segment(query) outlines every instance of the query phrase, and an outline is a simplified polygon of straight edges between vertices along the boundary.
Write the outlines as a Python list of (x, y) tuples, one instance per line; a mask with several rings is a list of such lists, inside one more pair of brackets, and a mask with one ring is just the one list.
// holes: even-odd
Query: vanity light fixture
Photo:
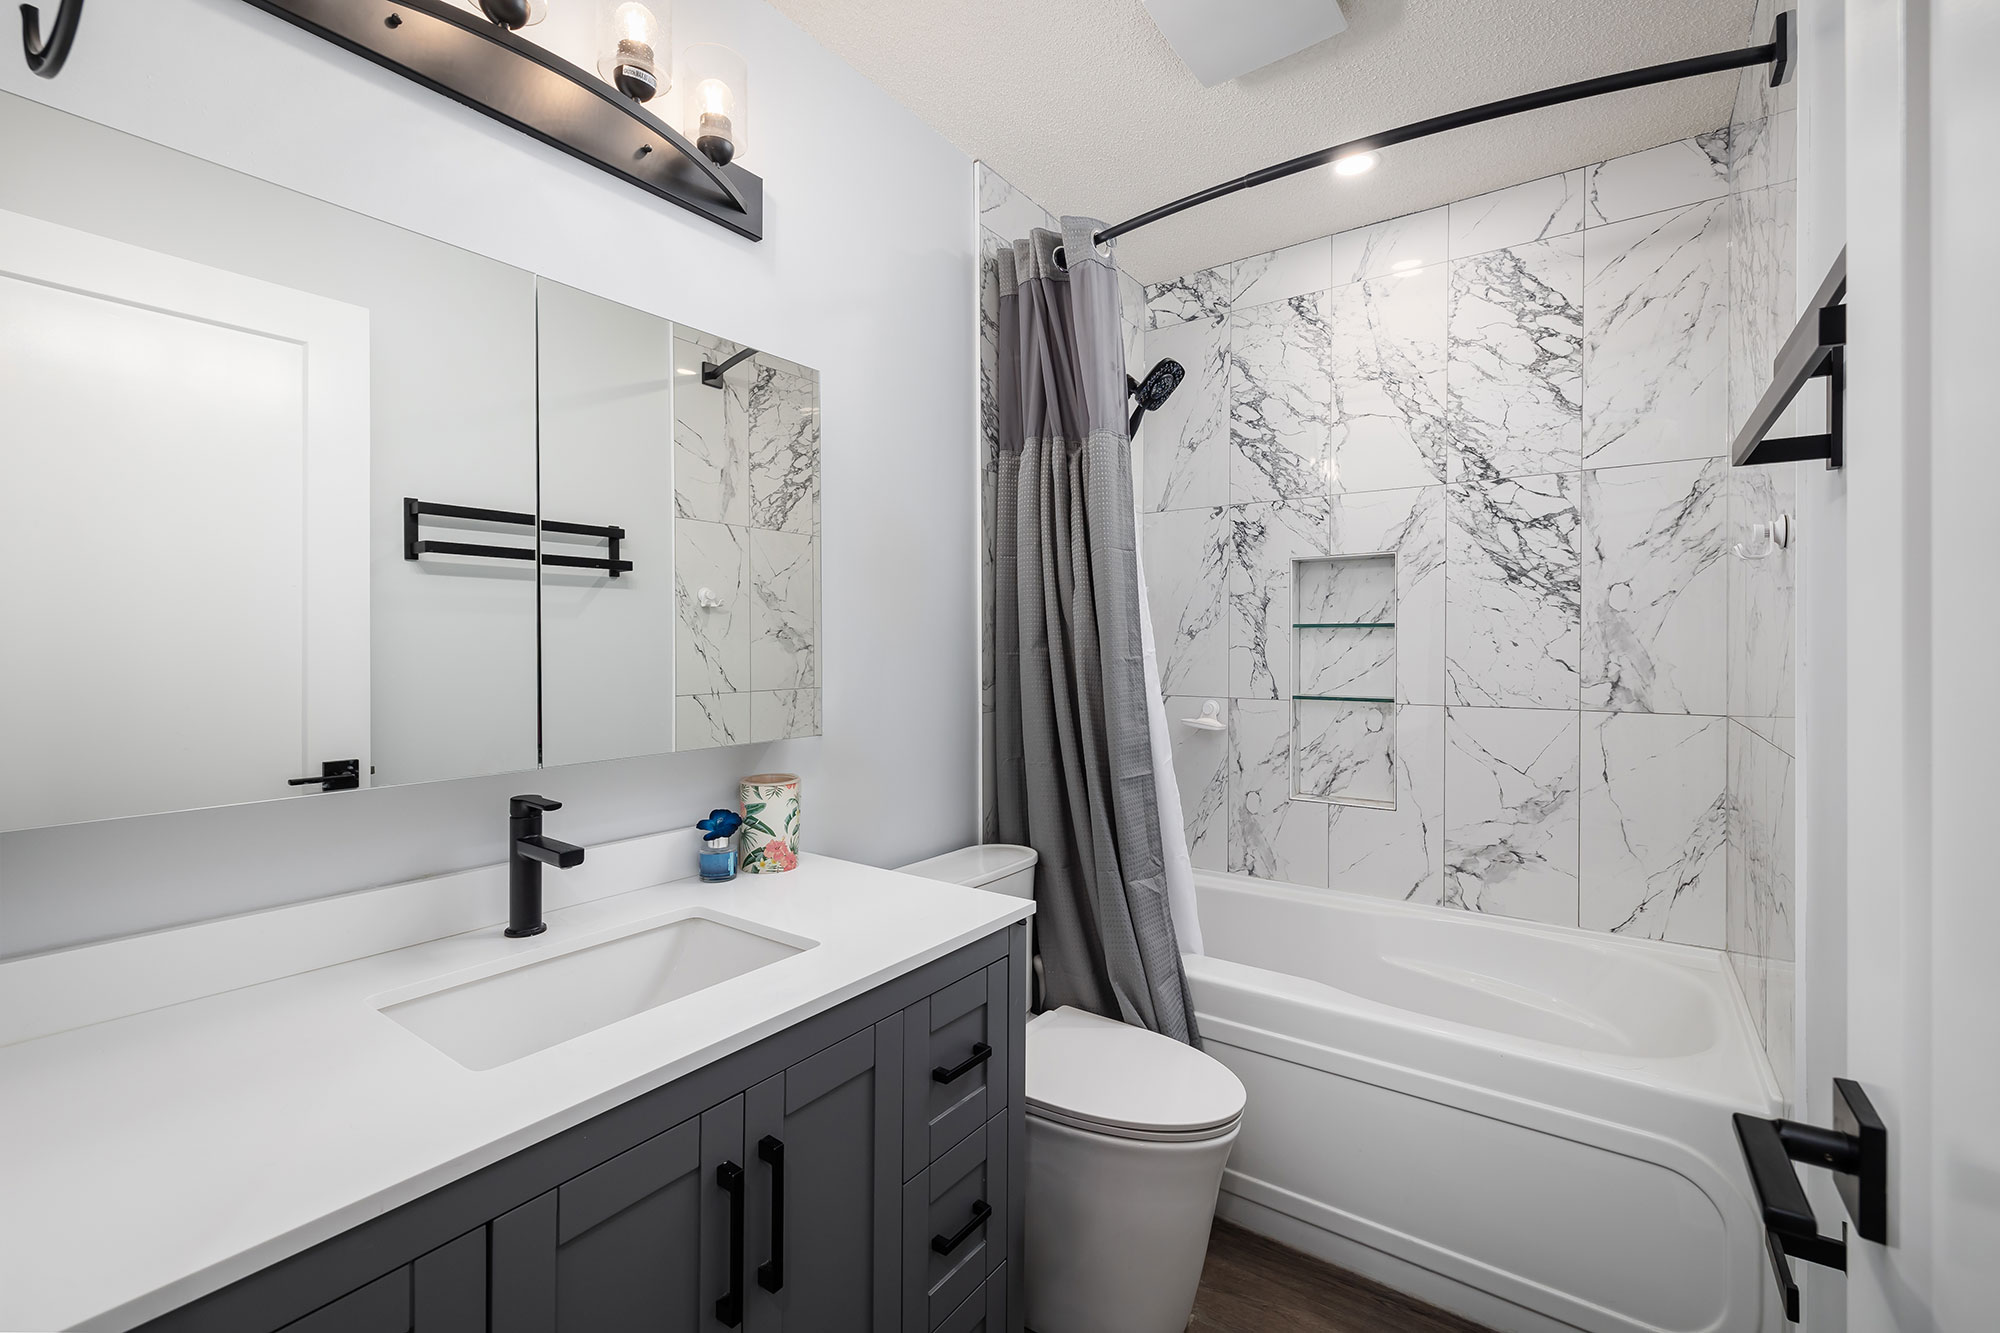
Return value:
[(43, 78), (54, 78), (61, 70), (71, 51), (81, 19), (83, 0), (61, 0), (61, 7), (53, 20), (51, 30), (46, 40), (41, 36), (40, 11), (35, 5), (25, 3), (20, 6), (24, 58), (31, 73)]
[(470, 0), (471, 5), (491, 21), (511, 31), (539, 24), (546, 19), (548, 12), (548, 0)]
[(637, 102), (648, 102), (664, 89), (660, 66), (670, 59), (670, 11), (666, 22), (639, 0), (626, 0), (607, 12), (601, 44), (600, 73), (621, 93)]
[(1333, 161), (1332, 170), (1337, 176), (1352, 177), (1367, 173), (1375, 168), (1379, 161), (1379, 154), (1373, 151), (1364, 151), (1340, 157)]
[(741, 55), (727, 46), (705, 42), (688, 47), (682, 59), (683, 108), (681, 129), (714, 162), (721, 166), (742, 158), (748, 150), (748, 92), (747, 67)]
[[(720, 165), (644, 102), (669, 86), (668, 0), (610, 5), (603, 10), (604, 65), (588, 71), (517, 32), (512, 22), (532, 23), (546, 0), (249, 0), (246, 2), (751, 240), (763, 237), (763, 181), (737, 164)], [(66, 0), (49, 48), (53, 53), (80, 0)]]

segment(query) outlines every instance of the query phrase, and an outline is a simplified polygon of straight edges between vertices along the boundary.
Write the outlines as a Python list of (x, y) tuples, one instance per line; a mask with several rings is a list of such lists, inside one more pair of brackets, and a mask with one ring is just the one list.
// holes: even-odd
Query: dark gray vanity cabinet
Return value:
[(1018, 1267), (1024, 1114), (1024, 928), (1015, 925), (611, 1110), (145, 1326), (148, 1333), (834, 1333), (1022, 1333)]

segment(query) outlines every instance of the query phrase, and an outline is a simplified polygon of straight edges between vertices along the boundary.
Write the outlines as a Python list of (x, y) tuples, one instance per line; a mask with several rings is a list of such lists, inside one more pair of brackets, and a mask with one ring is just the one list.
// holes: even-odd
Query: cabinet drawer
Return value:
[(1002, 1114), (944, 1154), (904, 1188), (903, 1215), (904, 1333), (921, 1333), (939, 1328), (1007, 1260), (1008, 1212), (1008, 1123)]
[(983, 1286), (965, 1299), (940, 1325), (936, 1333), (1004, 1333), (1007, 1328), (1007, 1293), (1005, 1264), (996, 1267)]
[(955, 982), (905, 1010), (904, 1177), (911, 1178), (1006, 1107), (1011, 1034), (1008, 964), (1003, 961)]

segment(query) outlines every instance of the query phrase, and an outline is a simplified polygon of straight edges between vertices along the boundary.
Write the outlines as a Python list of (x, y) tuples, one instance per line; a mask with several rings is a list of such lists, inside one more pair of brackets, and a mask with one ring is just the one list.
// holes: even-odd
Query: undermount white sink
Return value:
[(373, 999), (382, 1013), (470, 1070), (489, 1070), (764, 967), (813, 947), (817, 942), (699, 911), (519, 963), (503, 959), (478, 975), (426, 990), (420, 985)]

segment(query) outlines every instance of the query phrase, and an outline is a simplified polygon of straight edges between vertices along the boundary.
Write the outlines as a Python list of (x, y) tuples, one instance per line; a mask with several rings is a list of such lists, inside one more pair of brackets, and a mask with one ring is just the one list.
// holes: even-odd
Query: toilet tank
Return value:
[(1034, 874), (1038, 854), (1031, 848), (1006, 844), (987, 844), (963, 848), (943, 855), (900, 867), (900, 872), (1031, 900), (1034, 896)]

